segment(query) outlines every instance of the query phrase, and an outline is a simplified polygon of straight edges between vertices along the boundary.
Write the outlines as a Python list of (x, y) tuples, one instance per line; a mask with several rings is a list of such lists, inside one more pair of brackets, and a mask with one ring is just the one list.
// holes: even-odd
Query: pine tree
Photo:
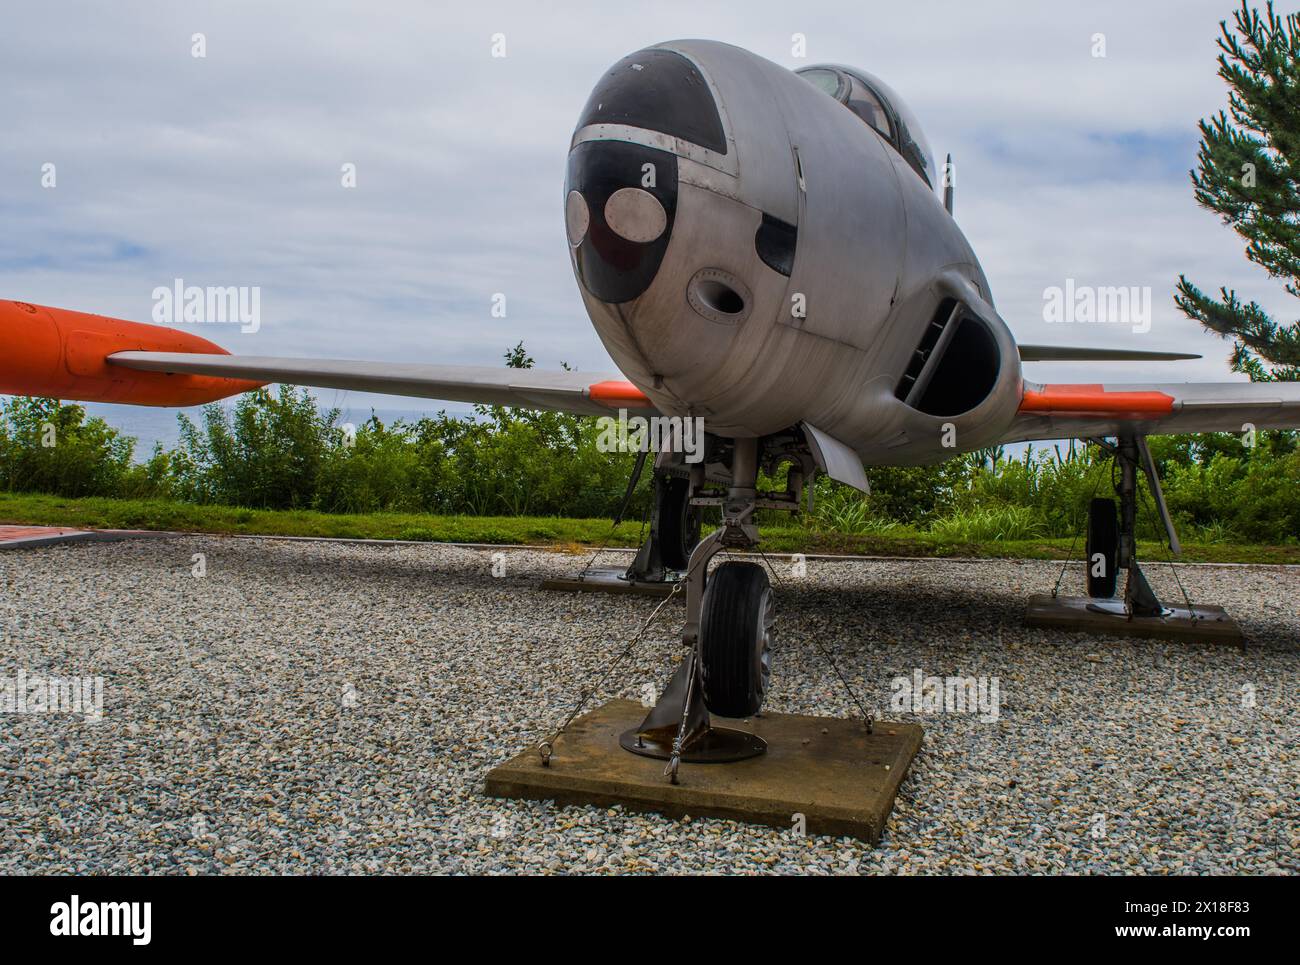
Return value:
[[(1244, 2), (1234, 16), (1234, 31), (1222, 21), (1218, 75), (1230, 86), (1229, 111), (1200, 122), (1199, 170), (1190, 173), (1198, 203), (1220, 215), (1246, 242), (1247, 258), (1284, 282), (1285, 291), (1300, 299), (1300, 13), (1278, 18), (1270, 1), (1263, 17)], [(1220, 287), (1218, 299), (1208, 296), (1180, 275), (1175, 302), (1182, 311), (1222, 337), (1233, 340), (1232, 369), (1248, 374), (1253, 381), (1300, 381), (1300, 321), (1285, 326), (1273, 320), (1256, 301), (1242, 302), (1234, 292)]]

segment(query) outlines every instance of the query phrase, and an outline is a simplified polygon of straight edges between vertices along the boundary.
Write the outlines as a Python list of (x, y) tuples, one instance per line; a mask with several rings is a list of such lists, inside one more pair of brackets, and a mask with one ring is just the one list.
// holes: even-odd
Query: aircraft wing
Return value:
[(408, 363), (245, 356), (175, 352), (123, 351), (107, 356), (110, 365), (159, 373), (208, 376), (262, 383), (278, 382), (299, 385), (442, 400), (562, 411), (590, 415), (606, 415), (620, 407), (642, 411), (654, 409), (648, 399), (619, 373), (600, 374), (497, 367), (448, 366)]
[(1300, 428), (1300, 382), (1163, 383), (1143, 384), (1038, 384), (1027, 382), (1018, 415), (1001, 441), (1006, 443), (1045, 439), (1102, 437), (1127, 433), (1150, 435), (1222, 431), (1240, 433), (1251, 427), (1258, 429)]
[(556, 372), (500, 367), (470, 367), (335, 360), (234, 356), (196, 333), (22, 302), (0, 301), (0, 394), (43, 396), (72, 400), (162, 406), (188, 406), (209, 402), (275, 382), (483, 404), (494, 404), (599, 415), (624, 408), (646, 414), (655, 411), (650, 400), (620, 374)]

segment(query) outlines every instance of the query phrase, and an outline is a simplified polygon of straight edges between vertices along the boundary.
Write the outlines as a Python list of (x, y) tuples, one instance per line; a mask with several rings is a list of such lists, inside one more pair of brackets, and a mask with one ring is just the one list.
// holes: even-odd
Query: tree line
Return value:
[[(617, 512), (632, 470), (634, 453), (601, 451), (597, 421), (573, 415), (479, 406), (473, 419), (435, 416), (386, 424), (374, 416), (354, 429), (340, 424), (338, 410), (321, 411), (307, 390), (284, 386), (244, 394), (232, 406), (208, 405), (197, 422), (180, 414), (180, 442), (170, 450), (159, 445), (143, 460), (134, 459), (136, 441), (78, 406), (51, 399), (15, 398), (0, 405), (0, 489), (16, 492), (163, 499), (264, 509), (309, 509), (334, 513), (412, 512), (443, 515), (609, 517)], [(823, 530), (854, 535), (927, 530), (964, 542), (1073, 536), (1081, 530), (1090, 498), (1114, 494), (1112, 464), (1094, 445), (1073, 444), (1046, 449), (1029, 447), (1012, 457), (999, 448), (963, 455), (931, 467), (868, 467), (872, 493), (866, 497), (823, 478), (818, 481), (813, 510), (801, 523)], [(1211, 542), (1289, 543), (1300, 537), (1300, 451), (1294, 431), (1150, 438), (1170, 508), (1186, 539)], [(628, 515), (642, 519), (650, 504), (647, 478), (636, 488)], [(1159, 533), (1149, 495), (1141, 523), (1146, 536)]]

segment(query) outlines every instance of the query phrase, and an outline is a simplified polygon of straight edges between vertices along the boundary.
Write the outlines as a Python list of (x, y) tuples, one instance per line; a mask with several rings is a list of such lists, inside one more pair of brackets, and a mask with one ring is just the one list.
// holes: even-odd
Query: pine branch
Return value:
[[(1201, 138), (1195, 171), (1189, 172), (1198, 204), (1214, 212), (1244, 240), (1246, 257), (1282, 283), (1286, 293), (1300, 298), (1300, 14), (1277, 16), (1270, 0), (1262, 16), (1244, 0), (1230, 27), (1226, 21), (1220, 23), (1218, 72), (1229, 88), (1228, 109), (1199, 123)], [(1222, 337), (1233, 340), (1232, 368), (1256, 380), (1295, 379), (1300, 368), (1300, 323), (1280, 326), (1254, 301), (1244, 303), (1224, 287), (1214, 300), (1180, 275), (1174, 302), (1186, 315)]]

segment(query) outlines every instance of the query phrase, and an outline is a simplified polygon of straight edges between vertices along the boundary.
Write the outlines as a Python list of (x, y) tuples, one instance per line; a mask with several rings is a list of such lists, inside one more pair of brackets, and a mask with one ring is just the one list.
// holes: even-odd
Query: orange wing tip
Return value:
[(108, 363), (107, 356), (124, 351), (143, 351), (229, 354), (225, 349), (192, 333), (157, 326), (20, 302), (0, 300), (0, 393), (93, 402), (108, 402), (160, 406), (188, 406), (206, 403), (256, 388), (262, 383), (216, 377), (131, 370)]
[(1172, 414), (1175, 401), (1173, 397), (1159, 391), (1106, 391), (1102, 385), (1060, 385), (1044, 385), (1041, 390), (1025, 390), (1019, 411), (1023, 413), (1087, 415), (1127, 417), (1159, 416)]
[(588, 397), (593, 401), (612, 409), (623, 408), (653, 408), (653, 402), (630, 382), (610, 380), (589, 385), (587, 392)]

